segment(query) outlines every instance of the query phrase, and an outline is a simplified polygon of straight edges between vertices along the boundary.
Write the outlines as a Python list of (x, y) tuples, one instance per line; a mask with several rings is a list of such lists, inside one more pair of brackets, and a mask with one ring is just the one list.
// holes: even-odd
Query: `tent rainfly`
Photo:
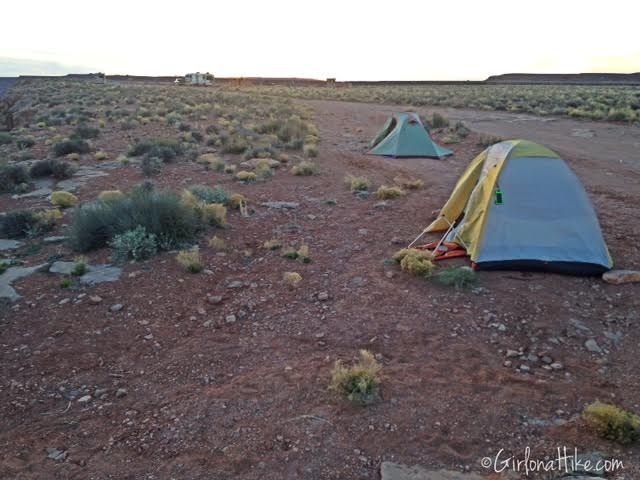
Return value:
[(436, 145), (431, 139), (417, 114), (412, 112), (405, 112), (392, 115), (387, 121), (370, 144), (369, 154), (396, 157), (423, 157), (440, 158), (454, 154), (451, 150)]
[(603, 238), (598, 220), (590, 200), (579, 179), (556, 153), (543, 146), (524, 140), (508, 140), (491, 146), (476, 157), (463, 173), (437, 219), (422, 232), (445, 232), (443, 247), (437, 250), (436, 255), (446, 256), (448, 252), (454, 256), (455, 248), (462, 248), (470, 257), (474, 269), (514, 270), (539, 270), (578, 275), (597, 275), (612, 268), (613, 262)]

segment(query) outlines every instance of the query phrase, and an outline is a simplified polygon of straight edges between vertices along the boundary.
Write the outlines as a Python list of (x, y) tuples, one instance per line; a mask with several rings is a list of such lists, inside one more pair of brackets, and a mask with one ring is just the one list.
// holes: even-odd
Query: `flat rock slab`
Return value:
[(254, 158), (249, 160), (244, 161), (239, 164), (241, 168), (255, 169), (259, 162), (267, 162), (270, 168), (277, 168), (280, 166), (280, 162), (277, 160), (269, 158), (262, 159), (258, 158)]
[(48, 266), (48, 264), (43, 264), (31, 267), (9, 267), (0, 277), (0, 297), (12, 301), (19, 300), (20, 296), (11, 285), (16, 280), (23, 278), (39, 271), (45, 270)]
[(83, 284), (87, 284), (91, 285), (106, 282), (113, 282), (119, 280), (122, 270), (121, 268), (109, 265), (108, 263), (103, 265), (97, 265), (88, 267), (87, 273), (80, 277), (80, 282)]
[(65, 236), (49, 236), (43, 238), (43, 243), (51, 244), (64, 242), (64, 241), (68, 240), (69, 237)]
[(75, 268), (75, 262), (55, 261), (49, 269), (49, 273), (56, 273), (66, 275), (70, 275)]
[(24, 194), (20, 194), (12, 195), (12, 199), (36, 198), (46, 197), (49, 196), (53, 191), (49, 188), (41, 188)]
[(268, 202), (265, 202), (261, 203), (261, 205), (268, 208), (279, 209), (296, 209), (299, 207), (299, 203), (295, 202), (272, 201)]
[(618, 284), (635, 283), (640, 282), (640, 271), (632, 270), (610, 270), (612, 271), (605, 272), (602, 277), (605, 282), (612, 284)]
[(78, 183), (70, 179), (66, 179), (68, 180), (63, 180), (58, 182), (56, 186), (56, 189), (68, 192), (75, 192), (78, 188), (79, 187)]
[(15, 240), (4, 239), (0, 239), (0, 251), (17, 249), (18, 248), (23, 245), (23, 243), (19, 241)]
[(429, 470), (420, 466), (409, 466), (392, 462), (382, 462), (380, 469), (381, 479), (384, 480), (482, 480), (487, 478), (474, 473), (466, 473), (444, 470)]

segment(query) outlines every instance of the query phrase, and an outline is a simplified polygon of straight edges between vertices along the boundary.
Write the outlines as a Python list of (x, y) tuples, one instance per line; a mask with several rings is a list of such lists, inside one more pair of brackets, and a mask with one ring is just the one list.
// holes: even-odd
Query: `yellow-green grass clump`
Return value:
[(633, 443), (640, 439), (640, 416), (631, 412), (622, 409), (616, 406), (597, 401), (586, 406), (583, 413), (583, 418), (592, 429), (602, 438), (616, 442), (624, 445)]
[(383, 185), (378, 188), (376, 194), (377, 198), (381, 200), (391, 199), (395, 199), (406, 195), (406, 192), (397, 186), (387, 186)]
[(429, 252), (424, 250), (409, 248), (402, 249), (393, 255), (393, 260), (400, 264), (401, 270), (416, 276), (423, 277), (429, 277), (434, 269), (434, 265), (432, 261), (432, 254)]
[(78, 198), (73, 194), (69, 192), (63, 191), (56, 191), (51, 194), (51, 203), (56, 206), (63, 208), (67, 208), (75, 206), (78, 202)]
[(339, 360), (337, 360), (331, 373), (330, 389), (349, 401), (358, 405), (365, 406), (370, 405), (380, 400), (380, 395), (381, 373), (382, 367), (375, 358), (372, 353), (366, 350), (361, 350), (359, 361), (350, 366), (344, 366)]
[(204, 267), (201, 258), (200, 253), (196, 250), (182, 250), (176, 255), (176, 260), (181, 267), (186, 271), (190, 273), (198, 273), (202, 271)]

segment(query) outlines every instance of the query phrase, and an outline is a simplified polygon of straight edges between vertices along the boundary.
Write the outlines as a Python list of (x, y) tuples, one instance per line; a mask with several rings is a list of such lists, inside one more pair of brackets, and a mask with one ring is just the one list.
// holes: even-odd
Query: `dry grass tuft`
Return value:
[(429, 277), (434, 269), (434, 265), (432, 261), (432, 255), (430, 252), (418, 249), (409, 249), (405, 248), (397, 252), (393, 256), (393, 260), (400, 264), (402, 271), (416, 276), (425, 277)]
[(360, 350), (360, 361), (349, 367), (343, 366), (341, 362), (337, 361), (331, 373), (331, 382), (329, 388), (342, 397), (356, 404), (364, 406), (372, 404), (380, 400), (381, 366), (377, 361), (372, 353), (366, 350)]
[(238, 180), (246, 182), (250, 182), (255, 181), (257, 177), (256, 174), (257, 173), (245, 171), (240, 171), (235, 174), (235, 178)]
[(198, 273), (202, 271), (204, 267), (201, 260), (200, 253), (196, 250), (182, 250), (176, 255), (176, 260), (181, 267), (186, 271), (190, 273)]
[(208, 240), (208, 246), (213, 249), (219, 251), (225, 250), (226, 246), (225, 240), (215, 235)]
[(118, 200), (124, 197), (124, 194), (119, 190), (106, 190), (101, 192), (98, 196), (98, 200), (105, 202), (111, 201)]
[(281, 248), (282, 247), (282, 243), (280, 240), (276, 239), (270, 239), (272, 240), (265, 241), (263, 245), (263, 248), (269, 250), (276, 250)]
[(316, 163), (309, 161), (303, 161), (295, 165), (291, 170), (291, 174), (298, 176), (310, 176), (319, 173), (319, 167)]
[(350, 191), (354, 193), (364, 191), (368, 191), (370, 187), (370, 181), (365, 177), (357, 177), (349, 174), (345, 176), (344, 181), (347, 187)]
[(283, 280), (289, 287), (294, 288), (298, 286), (301, 282), (302, 281), (302, 277), (299, 273), (295, 272), (285, 272), (283, 275)]
[(422, 188), (424, 186), (424, 182), (420, 179), (414, 178), (406, 178), (398, 176), (394, 178), (394, 182), (402, 188), (406, 190), (414, 190)]
[(395, 199), (406, 195), (406, 192), (397, 186), (392, 186), (390, 187), (383, 185), (378, 188), (376, 194), (377, 198), (381, 200), (391, 199)]
[(74, 194), (64, 191), (56, 191), (51, 194), (51, 203), (56, 206), (63, 208), (67, 208), (75, 206), (78, 202), (78, 198)]

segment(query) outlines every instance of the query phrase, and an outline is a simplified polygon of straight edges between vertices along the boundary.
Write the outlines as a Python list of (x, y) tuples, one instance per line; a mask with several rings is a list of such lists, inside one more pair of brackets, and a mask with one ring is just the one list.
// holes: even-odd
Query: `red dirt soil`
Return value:
[[(295, 177), (281, 167), (273, 178), (248, 186), (184, 160), (167, 166), (157, 184), (178, 189), (197, 183), (217, 185), (245, 194), (256, 213), (247, 218), (230, 212), (228, 229), (215, 232), (229, 245), (223, 255), (211, 250), (203, 237), (200, 244), (208, 273), (194, 275), (183, 272), (169, 253), (125, 267), (120, 281), (69, 291), (58, 288), (59, 276), (39, 273), (15, 283), (22, 298), (1, 313), (0, 468), (1, 478), (237, 479), (376, 479), (382, 460), (483, 472), (478, 460), (503, 448), (520, 456), (528, 445), (537, 459), (554, 453), (557, 446), (577, 447), (580, 452), (600, 450), (624, 461), (626, 478), (640, 478), (640, 447), (622, 447), (598, 439), (578, 417), (584, 405), (598, 398), (639, 411), (639, 286), (611, 286), (596, 278), (580, 278), (540, 273), (478, 272), (480, 290), (457, 290), (408, 276), (384, 261), (419, 233), (445, 201), (459, 174), (479, 151), (476, 132), (452, 147), (456, 155), (444, 161), (424, 159), (394, 160), (363, 155), (363, 150), (392, 107), (311, 101), (320, 133), (320, 176)], [(624, 164), (607, 164), (610, 175), (594, 175), (591, 163), (565, 158), (585, 183), (598, 213), (609, 248), (619, 268), (640, 265), (637, 172)], [(362, 347), (373, 351), (383, 364), (382, 402), (366, 409), (349, 405), (326, 389), (335, 360), (352, 361)], [(375, 195), (361, 201), (344, 188), (344, 174), (367, 175), (376, 189), (401, 174), (425, 180), (425, 187), (377, 209)], [(110, 176), (92, 180), (78, 192), (84, 202), (105, 188), (127, 190), (144, 179), (135, 166), (109, 170)], [(526, 374), (517, 370), (522, 360), (505, 367), (507, 348), (526, 353), (545, 354), (564, 365), (561, 371), (546, 371), (537, 361)], [(287, 245), (309, 244), (312, 264), (301, 264), (260, 248), (264, 240), (279, 238)], [(268, 210), (259, 203), (271, 200), (301, 202), (298, 210)], [(28, 261), (34, 265), (58, 251), (72, 258), (66, 246), (48, 246)], [(284, 271), (297, 271), (304, 277), (299, 288), (289, 289), (281, 282)], [(107, 398), (80, 403), (76, 398), (107, 388)], [(68, 452), (63, 463), (46, 458), (48, 446)], [(608, 354), (591, 354), (583, 344), (594, 337)], [(604, 336), (604, 331), (622, 331), (622, 340), (615, 345)], [(89, 255), (91, 264), (107, 261), (108, 250)], [(2, 197), (1, 209), (15, 208), (18, 202)], [(222, 295), (222, 304), (209, 304), (208, 295)], [(88, 295), (99, 295), (104, 301), (92, 306)], [(573, 327), (569, 320), (578, 319), (589, 331)], [(122, 311), (111, 312), (110, 305), (123, 303)], [(243, 281), (241, 288), (229, 288), (230, 281)], [(328, 301), (318, 301), (320, 291), (329, 293)], [(238, 320), (230, 325), (224, 319), (233, 313)], [(127, 394), (117, 399), (115, 391), (124, 388)], [(74, 400), (67, 399), (73, 390), (81, 392)], [(467, 260), (454, 260), (450, 265), (465, 265)]]

